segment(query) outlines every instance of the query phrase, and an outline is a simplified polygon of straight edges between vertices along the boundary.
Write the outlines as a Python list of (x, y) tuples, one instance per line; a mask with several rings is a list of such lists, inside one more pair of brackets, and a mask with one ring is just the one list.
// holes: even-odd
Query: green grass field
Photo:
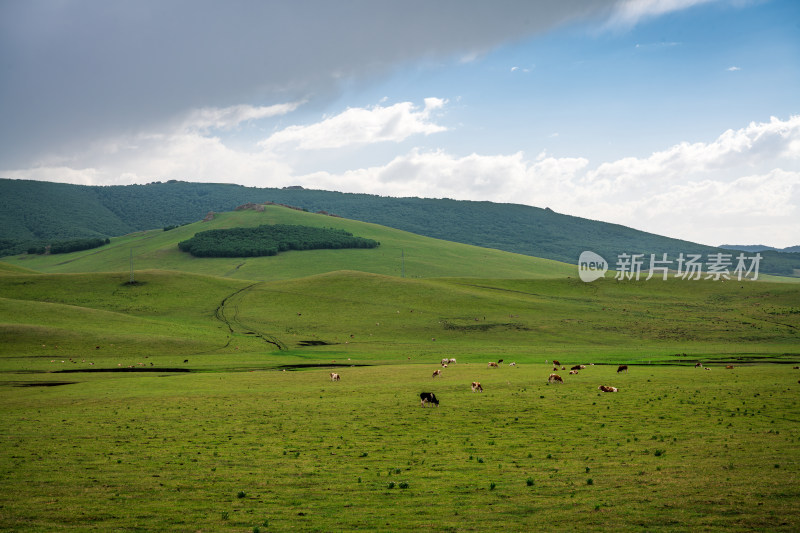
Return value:
[[(633, 531), (797, 531), (800, 527), (800, 369), (800, 283), (759, 282), (578, 280), (575, 266), (423, 238), (351, 221), (277, 208), (224, 214), (211, 223), (114, 239), (109, 247), (64, 256), (10, 257), (0, 271), (0, 530), (21, 531), (356, 531), (616, 530)], [(281, 222), (329, 224), (382, 242), (377, 250), (322, 250), (243, 260), (195, 259), (172, 248), (201, 227), (264, 223), (265, 218)], [(558, 385), (546, 384), (554, 360), (588, 367)], [(436, 392), (441, 406), (420, 408), (419, 392)], [(134, 248), (135, 284), (129, 284), (130, 249)], [(443, 357), (458, 359), (433, 378)], [(481, 381), (486, 392), (471, 393), (470, 382)], [(619, 393), (600, 393), (601, 384), (619, 387)], [(629, 373), (616, 374), (619, 362), (630, 365)], [(329, 381), (332, 369), (342, 374), (341, 382)], [(501, 360), (500, 368), (489, 369), (486, 362)], [(401, 249), (407, 276), (400, 277)]]
[[(36, 380), (77, 382), (58, 386), (16, 386), (33, 378), (25, 375), (0, 386), (3, 409), (0, 491), (0, 528), (24, 531), (82, 530), (281, 531), (406, 531), (564, 530), (685, 531), (796, 531), (800, 524), (798, 375), (789, 365), (742, 365), (728, 371), (717, 365), (710, 371), (683, 366), (641, 365), (617, 376), (614, 366), (591, 366), (560, 385), (545, 384), (550, 366), (535, 364), (489, 369), (483, 364), (456, 363), (432, 379), (433, 363), (338, 368), (343, 380), (332, 384), (325, 369), (302, 371), (206, 372), (187, 374), (36, 375)], [(435, 391), (441, 406), (420, 408), (420, 391)], [(599, 384), (616, 385), (620, 392), (606, 395), (596, 389)], [(469, 382), (481, 381), (485, 393), (471, 393)]]

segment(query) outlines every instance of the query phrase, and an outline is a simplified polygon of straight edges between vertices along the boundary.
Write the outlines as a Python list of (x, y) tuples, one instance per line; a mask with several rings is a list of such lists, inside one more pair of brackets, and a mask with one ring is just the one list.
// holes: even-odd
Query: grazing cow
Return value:
[(421, 402), (421, 406), (424, 408), (426, 403), (432, 403), (439, 407), (439, 401), (436, 397), (434, 393), (426, 392), (422, 392), (420, 395)]
[(498, 368), (498, 363), (494, 362), (489, 362), (488, 364), (488, 368)]
[(447, 358), (443, 358), (441, 361), (441, 365), (444, 366), (448, 364), (449, 363), (449, 359)]
[(620, 373), (624, 371), (626, 374), (628, 371), (628, 366), (626, 365), (619, 365), (617, 371), (617, 373)]
[(483, 389), (480, 383), (481, 382), (472, 382), (471, 389), (472, 387), (472, 392), (483, 392)]
[(710, 371), (710, 368), (708, 367), (704, 367), (704, 370), (709, 371)]
[(732, 369), (735, 367), (732, 365), (728, 365), (724, 368), (728, 369)]
[(438, 369), (434, 371), (432, 377), (434, 378), (441, 375), (441, 369)]
[(703, 367), (702, 363), (698, 362), (695, 364), (695, 368), (701, 368)]
[(560, 370), (560, 368), (555, 366), (553, 368), (553, 372), (556, 372)]
[(562, 364), (557, 360), (553, 360), (553, 365), (555, 366), (559, 366)]
[(551, 383), (563, 383), (563, 379), (557, 374), (552, 373), (549, 375), (548, 382)]
[(510, 364), (509, 362), (509, 366), (516, 366), (516, 362), (511, 362)]
[(331, 381), (340, 381), (340, 375), (337, 373), (330, 372), (330, 377)]
[(182, 362), (187, 363), (188, 363), (188, 359), (186, 359)]
[(581, 365), (576, 365), (572, 367), (571, 366), (571, 370), (579, 370), (583, 368), (585, 368)]
[(618, 389), (615, 387), (602, 385), (597, 388), (603, 392), (618, 392)]
[(571, 375), (576, 375), (580, 372), (577, 370), (570, 370), (569, 373)]
[(454, 358), (449, 358), (448, 363), (450, 364), (454, 364), (456, 363), (456, 359)]
[(499, 364), (503, 362), (505, 360), (503, 359), (499, 359), (497, 363)]

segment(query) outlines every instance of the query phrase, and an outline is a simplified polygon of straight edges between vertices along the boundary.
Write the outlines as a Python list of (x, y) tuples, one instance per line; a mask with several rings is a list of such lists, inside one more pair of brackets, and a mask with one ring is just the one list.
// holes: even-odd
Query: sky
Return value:
[(172, 179), (263, 187), (291, 186), (402, 197), (447, 198), (525, 204), (705, 244), (800, 245), (800, 3), (796, 0), (341, 0), (166, 0), (0, 0), (0, 178), (102, 185), (141, 184)]

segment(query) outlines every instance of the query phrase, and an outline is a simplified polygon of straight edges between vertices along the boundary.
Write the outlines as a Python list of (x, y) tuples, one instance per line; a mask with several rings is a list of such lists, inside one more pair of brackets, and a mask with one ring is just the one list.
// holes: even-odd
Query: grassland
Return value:
[[(630, 531), (797, 531), (800, 527), (800, 369), (800, 283), (761, 282), (577, 280), (572, 266), (443, 242), (344, 220), (276, 208), (265, 213), (241, 212), (222, 215), (209, 224), (262, 224), (265, 217), (329, 224), (382, 242), (377, 250), (294, 252), (237, 264), (211, 259), (198, 260), (174, 250), (174, 243), (195, 231), (189, 227), (117, 238), (105, 249), (53, 257), (17, 258), (0, 267), (0, 530), (354, 531), (617, 530)], [(588, 367), (559, 386), (546, 384), (552, 358)], [(417, 396), (424, 390), (437, 393), (441, 406), (422, 409)], [(437, 378), (430, 377), (443, 356), (458, 359)], [(135, 284), (129, 284), (128, 261), (134, 248)], [(485, 363), (501, 359), (518, 365), (489, 369)], [(618, 394), (600, 394), (600, 384), (619, 386)], [(486, 392), (470, 393), (470, 381), (481, 381)], [(407, 277), (397, 276), (402, 249)], [(628, 374), (616, 374), (617, 362), (631, 366)], [(327, 379), (332, 368), (342, 375), (341, 383)], [(712, 370), (693, 368), (697, 360)]]
[[(44, 380), (78, 381), (56, 387), (0, 385), (3, 440), (0, 483), (0, 528), (24, 531), (85, 530), (273, 531), (529, 530), (634, 531), (796, 531), (800, 524), (798, 372), (787, 366), (748, 365), (729, 370), (716, 366), (709, 372), (684, 366), (639, 365), (619, 376), (611, 366), (592, 366), (560, 385), (546, 385), (547, 365), (535, 364), (489, 370), (482, 364), (452, 364), (440, 378), (430, 378), (431, 364), (341, 368), (342, 382), (329, 382), (326, 369), (292, 372), (273, 371), (45, 376)], [(421, 390), (435, 391), (441, 406), (421, 409), (417, 397)], [(617, 394), (599, 393), (598, 383), (619, 386)], [(482, 381), (485, 393), (470, 393), (471, 380)]]

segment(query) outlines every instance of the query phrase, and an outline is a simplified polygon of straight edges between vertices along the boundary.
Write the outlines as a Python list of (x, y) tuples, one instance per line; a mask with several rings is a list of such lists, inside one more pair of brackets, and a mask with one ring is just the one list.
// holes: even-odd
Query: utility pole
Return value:
[(133, 266), (132, 251), (132, 247), (130, 250), (130, 275), (129, 284), (134, 284), (134, 271)]

